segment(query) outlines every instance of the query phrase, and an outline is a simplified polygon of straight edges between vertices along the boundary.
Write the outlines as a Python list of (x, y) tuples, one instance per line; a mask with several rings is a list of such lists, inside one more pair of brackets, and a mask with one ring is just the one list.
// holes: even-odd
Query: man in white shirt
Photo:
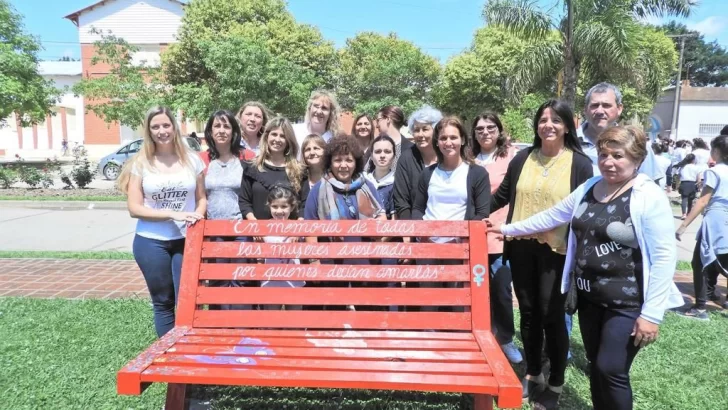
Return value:
[[(622, 99), (622, 94), (615, 85), (608, 83), (599, 83), (591, 88), (587, 93), (585, 99), (584, 115), (586, 120), (577, 130), (577, 136), (580, 140), (584, 152), (593, 162), (594, 175), (600, 174), (597, 164), (598, 158), (596, 143), (598, 136), (609, 127), (617, 124), (623, 110)], [(638, 171), (647, 175), (654, 180), (665, 177), (665, 173), (661, 174), (650, 144), (647, 145), (648, 154)]]

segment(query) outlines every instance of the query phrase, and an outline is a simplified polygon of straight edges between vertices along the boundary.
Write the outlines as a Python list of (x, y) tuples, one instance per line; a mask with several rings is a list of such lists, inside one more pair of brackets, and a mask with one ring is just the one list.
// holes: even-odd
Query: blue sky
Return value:
[[(373, 31), (382, 33), (395, 32), (402, 38), (410, 40), (430, 54), (444, 61), (469, 46), (474, 31), (485, 24), (480, 15), (485, 0), (289, 0), (289, 9), (298, 21), (318, 26), (324, 36), (340, 47), (345, 44), (346, 39), (362, 31)], [(43, 59), (53, 60), (65, 56), (80, 58), (77, 27), (62, 17), (96, 2), (94, 0), (10, 0), (11, 4), (25, 17), (24, 22), (27, 30), (40, 38), (45, 49), (40, 55)], [(692, 17), (683, 21), (692, 28), (701, 31), (709, 41), (715, 40), (728, 49), (728, 0), (701, 0), (701, 4)], [(553, 6), (557, 0), (538, 0), (545, 7)], [(651, 23), (660, 23), (659, 19), (651, 18)]]

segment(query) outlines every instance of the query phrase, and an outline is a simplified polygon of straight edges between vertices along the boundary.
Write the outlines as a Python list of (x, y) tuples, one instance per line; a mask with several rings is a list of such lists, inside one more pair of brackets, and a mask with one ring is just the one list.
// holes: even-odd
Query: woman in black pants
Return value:
[[(534, 399), (537, 408), (556, 409), (563, 386), (569, 343), (565, 321), (564, 296), (559, 292), (565, 260), (567, 231), (568, 227), (565, 225), (546, 232), (505, 243), (504, 258), (510, 262), (514, 288), (519, 304), (521, 319), (520, 325), (527, 365), (527, 373), (522, 382), (524, 398)], [(507, 223), (523, 220), (557, 204), (593, 175), (592, 162), (582, 151), (576, 132), (573, 111), (566, 103), (556, 100), (549, 100), (538, 109), (534, 121), (535, 138), (532, 147), (520, 151), (511, 161), (503, 181), (492, 198), (490, 211), (494, 212), (506, 205), (510, 206), (507, 218)], [(545, 335), (547, 343), (547, 352), (551, 365), (547, 389), (541, 367), (541, 354)]]

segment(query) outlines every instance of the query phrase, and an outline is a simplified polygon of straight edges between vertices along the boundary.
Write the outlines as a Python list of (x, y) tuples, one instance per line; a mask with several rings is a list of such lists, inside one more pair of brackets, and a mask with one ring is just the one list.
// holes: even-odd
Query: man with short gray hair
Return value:
[[(585, 97), (584, 117), (586, 119), (577, 130), (577, 135), (580, 140), (584, 152), (593, 162), (594, 175), (601, 175), (598, 167), (597, 138), (606, 129), (617, 124), (623, 110), (622, 95), (618, 87), (610, 83), (602, 82), (592, 87), (587, 93)], [(661, 178), (665, 178), (665, 174), (658, 168), (649, 140), (647, 146), (648, 154), (644, 161), (639, 168), (639, 172), (647, 175), (652, 179), (657, 181)]]

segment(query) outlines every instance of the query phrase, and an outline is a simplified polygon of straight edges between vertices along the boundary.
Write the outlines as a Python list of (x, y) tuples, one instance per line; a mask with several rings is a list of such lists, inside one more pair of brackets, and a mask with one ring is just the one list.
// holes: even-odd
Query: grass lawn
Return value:
[[(150, 304), (144, 300), (80, 301), (17, 298), (0, 298), (0, 357), (4, 358), (0, 371), (0, 409), (44, 408), (115, 409), (160, 409), (164, 399), (164, 385), (155, 384), (141, 396), (116, 396), (115, 391), (115, 372), (154, 341)], [(632, 378), (635, 395), (635, 409), (659, 409), (700, 410), (725, 408), (728, 398), (725, 376), (728, 368), (728, 319), (714, 312), (709, 323), (693, 322), (669, 313), (661, 329), (660, 341), (640, 352), (633, 367)], [(449, 409), (468, 408), (469, 399), (459, 395), (301, 389), (266, 389), (254, 388), (195, 388), (191, 395), (212, 401), (212, 409), (284, 409), (288, 410), (317, 409)], [(590, 409), (588, 381), (583, 371), (585, 364), (576, 321), (572, 349), (575, 359), (568, 369), (565, 393), (562, 399), (562, 409)], [(524, 366), (518, 366), (517, 371), (522, 374)]]
[(59, 259), (108, 260), (134, 260), (132, 252), (116, 251), (81, 251), (77, 252), (71, 251), (0, 251), (0, 258), (21, 258), (25, 259), (34, 258)]

